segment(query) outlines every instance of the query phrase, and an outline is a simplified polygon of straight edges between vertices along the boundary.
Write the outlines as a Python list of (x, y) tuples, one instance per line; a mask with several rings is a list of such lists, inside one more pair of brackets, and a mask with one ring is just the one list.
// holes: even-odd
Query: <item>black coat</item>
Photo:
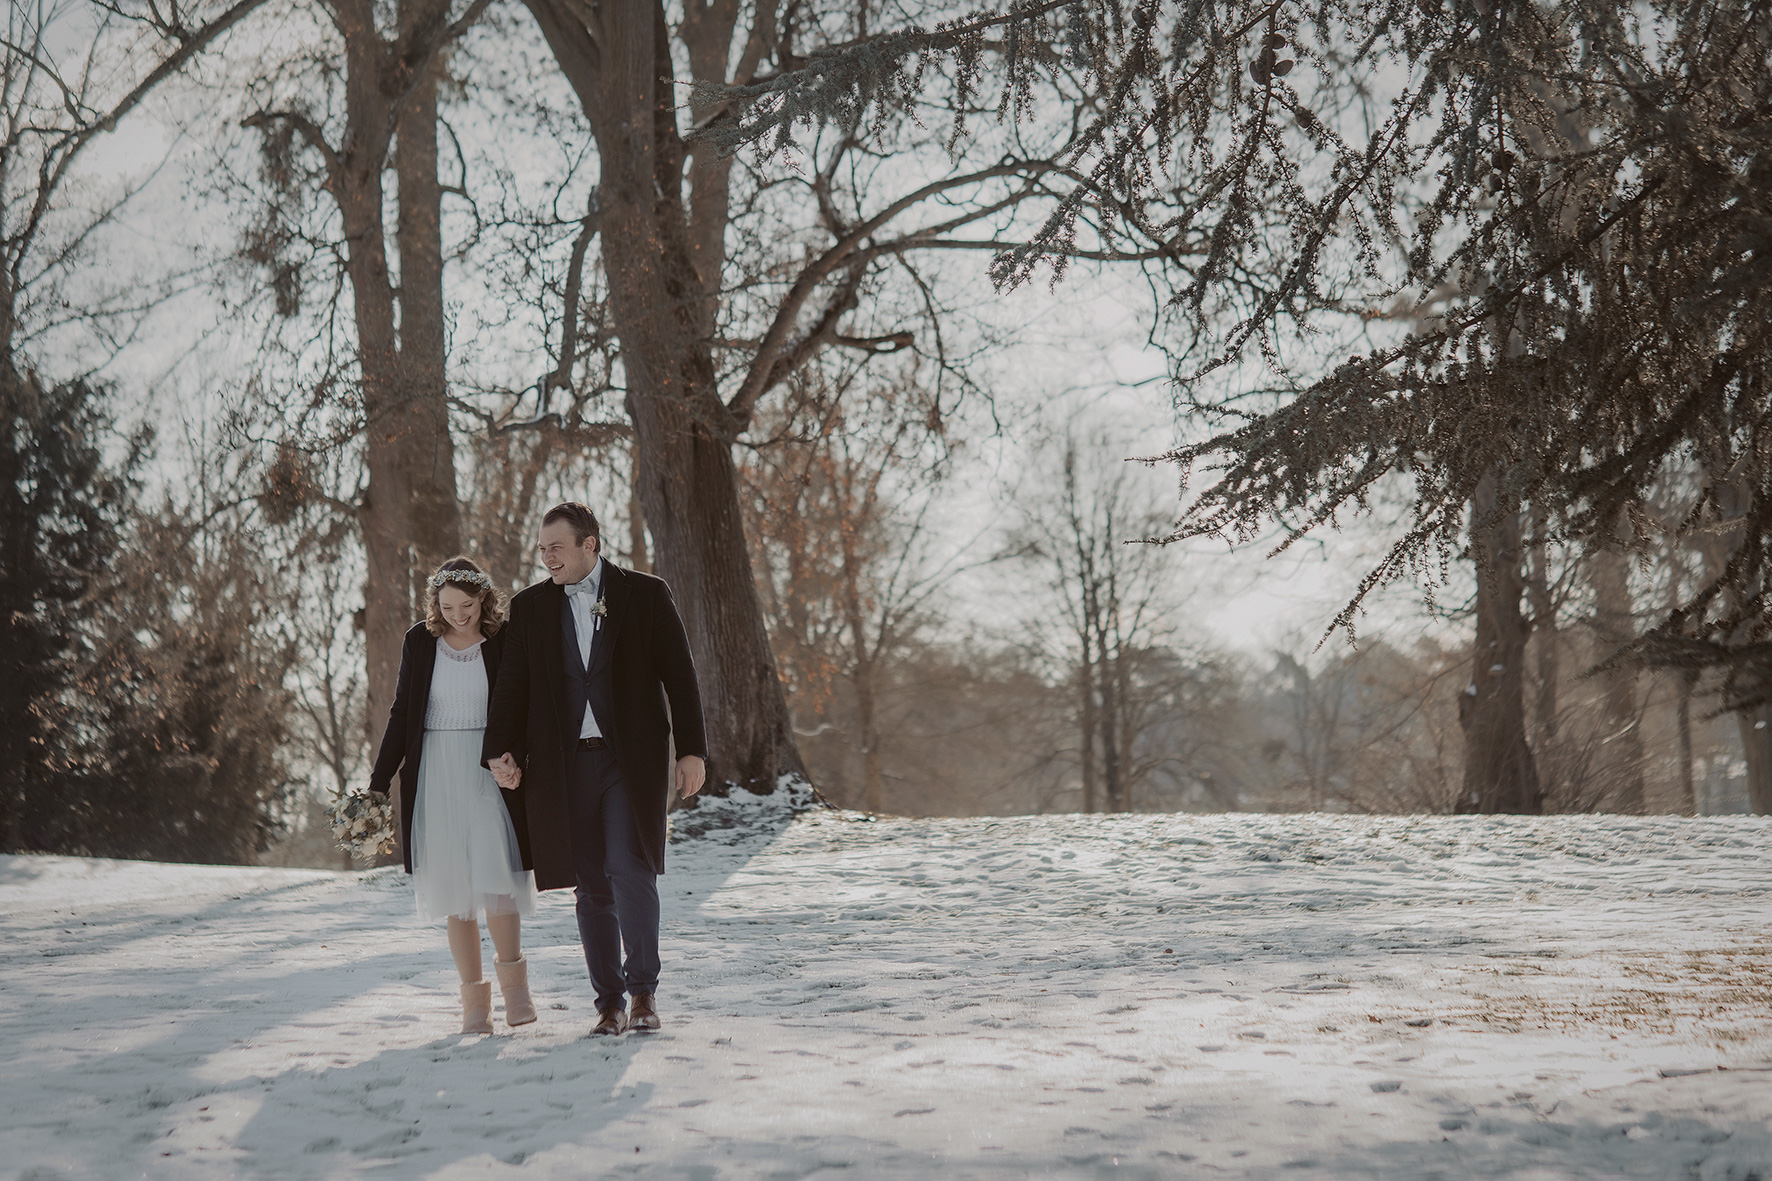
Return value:
[[(677, 756), (707, 755), (699, 693), (685, 629), (667, 585), (661, 579), (603, 563), (603, 595), (607, 609), (593, 662), (608, 660), (607, 707), (595, 715), (629, 789), (640, 846), (653, 872), (662, 872), (672, 764), (670, 749), (674, 729)], [(565, 588), (549, 580), (530, 586), (513, 597), (497, 686), (491, 701), (484, 751), (487, 761), (510, 752), (521, 766), (537, 887), (545, 891), (577, 884), (565, 784), (566, 760), (581, 730), (582, 717), (568, 717), (562, 617)]]
[[(412, 872), (411, 825), (416, 798), (430, 685), (435, 665), (437, 640), (421, 621), (405, 634), (397, 686), (388, 721), (371, 775), (370, 790), (386, 793), (397, 770), (400, 776), (399, 811), (401, 848), (406, 872)], [(515, 828), (525, 870), (532, 866), (522, 786), (515, 791), (499, 791)], [(481, 652), (488, 681), (489, 697), (496, 688), (504, 640), (502, 634), (488, 637)]]

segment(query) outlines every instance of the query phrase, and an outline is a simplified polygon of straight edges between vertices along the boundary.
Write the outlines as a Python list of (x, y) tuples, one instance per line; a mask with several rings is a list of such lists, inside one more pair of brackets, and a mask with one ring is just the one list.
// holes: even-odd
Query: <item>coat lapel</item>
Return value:
[(487, 638), (482, 647), (482, 663), (487, 678), (489, 695), (495, 687), (498, 667), (502, 650), (502, 640), (496, 636)]
[(425, 715), (427, 711), (436, 658), (436, 637), (425, 634), (413, 653), (414, 660), (409, 691), (411, 695), (408, 710), (407, 726), (409, 735), (408, 757), (412, 766), (416, 768), (422, 747)]
[(564, 587), (550, 581), (541, 593), (539, 607), (533, 625), (537, 630), (536, 656), (539, 660), (551, 692), (554, 711), (558, 716), (565, 710), (564, 633), (562, 610), (565, 597)]
[(597, 672), (611, 658), (615, 642), (627, 613), (630, 589), (625, 571), (605, 561), (602, 594), (607, 612), (594, 637), (589, 672)]

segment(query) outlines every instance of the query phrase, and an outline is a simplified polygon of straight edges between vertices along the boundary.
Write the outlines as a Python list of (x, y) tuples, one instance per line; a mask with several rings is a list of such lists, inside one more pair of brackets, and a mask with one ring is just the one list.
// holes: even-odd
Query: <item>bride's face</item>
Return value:
[(477, 594), (472, 594), (455, 585), (445, 585), (439, 592), (437, 603), (440, 613), (453, 632), (460, 634), (477, 634), (481, 614), (481, 597)]

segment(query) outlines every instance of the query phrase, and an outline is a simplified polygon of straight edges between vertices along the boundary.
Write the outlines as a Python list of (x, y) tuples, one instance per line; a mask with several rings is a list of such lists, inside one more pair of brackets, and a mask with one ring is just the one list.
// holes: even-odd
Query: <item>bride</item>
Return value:
[(460, 978), (464, 1034), (491, 1034), (491, 984), (483, 978), (480, 916), (491, 936), (507, 1025), (518, 1026), (537, 1020), (520, 945), (520, 916), (534, 912), (535, 892), (520, 785), (502, 792), (480, 761), (488, 701), (498, 671), (505, 598), (475, 561), (460, 557), (444, 562), (427, 581), (426, 618), (406, 633), (395, 698), (371, 776), (370, 790), (387, 793), (396, 770), (400, 772), (401, 839), (406, 871), (412, 875), (419, 918), (447, 918), (448, 941)]

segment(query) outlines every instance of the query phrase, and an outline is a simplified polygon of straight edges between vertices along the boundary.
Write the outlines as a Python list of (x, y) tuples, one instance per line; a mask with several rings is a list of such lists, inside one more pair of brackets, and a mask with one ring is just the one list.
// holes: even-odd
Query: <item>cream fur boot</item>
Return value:
[(520, 956), (515, 960), (507, 963), (495, 959), (494, 964), (504, 1003), (507, 1025), (518, 1026), (533, 1022), (538, 1018), (527, 980), (527, 958)]
[(463, 983), (460, 987), (463, 1011), (462, 1034), (490, 1034), (494, 1032), (491, 1020), (491, 982), (482, 980), (474, 983)]

